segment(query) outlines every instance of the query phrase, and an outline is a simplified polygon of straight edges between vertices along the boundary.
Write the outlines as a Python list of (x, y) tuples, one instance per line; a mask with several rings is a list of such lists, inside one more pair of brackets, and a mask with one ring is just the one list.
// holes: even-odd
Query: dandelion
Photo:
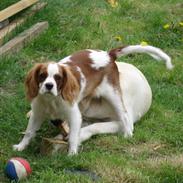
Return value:
[(183, 22), (179, 22), (179, 25), (183, 27)]
[(115, 8), (119, 5), (118, 4), (117, 0), (108, 0), (108, 1), (113, 8)]
[(147, 46), (149, 44), (145, 41), (143, 41), (139, 44), (142, 46)]
[(122, 39), (122, 37), (120, 36), (115, 36), (115, 40), (117, 41), (121, 41)]
[(163, 26), (164, 29), (169, 29), (170, 27), (170, 25), (168, 24), (166, 24), (164, 25)]

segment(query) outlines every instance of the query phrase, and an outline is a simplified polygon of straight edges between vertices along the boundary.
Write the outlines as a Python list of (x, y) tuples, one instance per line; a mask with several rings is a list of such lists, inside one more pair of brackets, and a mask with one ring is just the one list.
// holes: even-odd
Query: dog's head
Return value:
[(38, 94), (41, 95), (48, 95), (57, 96), (61, 95), (63, 99), (68, 101), (71, 103), (78, 96), (79, 90), (79, 85), (76, 79), (71, 71), (68, 66), (60, 65), (56, 63), (39, 63), (41, 64), (36, 64), (29, 72), (27, 75), (25, 82), (26, 88), (26, 93), (29, 100), (31, 100), (37, 96)]

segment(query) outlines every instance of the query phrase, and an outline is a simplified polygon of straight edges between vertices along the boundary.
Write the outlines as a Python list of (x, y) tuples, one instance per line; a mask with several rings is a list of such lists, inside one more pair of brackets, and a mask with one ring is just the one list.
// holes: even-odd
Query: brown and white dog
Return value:
[[(152, 97), (151, 89), (147, 81), (141, 72), (132, 65), (124, 63), (115, 63), (117, 57), (128, 54), (135, 53), (146, 53), (157, 59), (165, 61), (167, 68), (169, 69), (173, 68), (170, 57), (158, 48), (151, 46), (146, 46), (136, 45), (134, 46), (129, 46), (113, 49), (109, 52), (97, 50), (85, 50), (77, 52), (61, 60), (57, 63), (53, 62), (36, 64), (29, 72), (26, 79), (27, 96), (31, 103), (31, 108), (32, 112), (29, 121), (25, 134), (21, 142), (17, 145), (13, 146), (14, 150), (22, 151), (30, 142), (31, 139), (36, 135), (36, 131), (40, 128), (45, 119), (60, 119), (67, 120), (70, 126), (69, 141), (69, 155), (76, 154), (80, 143), (90, 138), (92, 135), (104, 133), (111, 133), (122, 132), (125, 137), (130, 137), (133, 135), (134, 123), (140, 119), (148, 110), (150, 108)], [(83, 118), (88, 119), (90, 123), (94, 118), (97, 122), (81, 128)]]

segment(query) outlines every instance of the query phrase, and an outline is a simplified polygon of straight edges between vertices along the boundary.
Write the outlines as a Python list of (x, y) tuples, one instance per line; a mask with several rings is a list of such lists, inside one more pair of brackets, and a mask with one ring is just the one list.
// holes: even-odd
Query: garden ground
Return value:
[[(181, 23), (183, 20), (183, 5), (182, 0), (118, 0), (118, 6), (113, 7), (105, 0), (74, 0), (47, 0), (48, 4), (46, 8), (37, 13), (33, 16), (22, 26), (17, 28), (5, 41), (10, 39), (35, 23), (39, 21), (49, 21), (49, 29), (19, 52), (6, 58), (0, 58), (0, 175), (0, 182), (4, 183), (8, 181), (4, 175), (3, 170), (8, 159), (15, 156), (25, 157), (30, 162), (33, 172), (31, 176), (23, 182), (36, 183), (52, 182), (56, 183), (65, 182), (93, 182), (91, 176), (80, 174), (74, 174), (67, 171), (74, 168), (79, 169), (85, 169), (95, 173), (99, 177), (98, 182), (135, 182), (153, 183), (164, 182), (170, 183), (177, 182), (183, 182), (183, 65), (183, 27)], [(13, 152), (12, 145), (19, 142), (21, 138), (20, 132), (25, 130), (27, 123), (26, 114), (30, 107), (25, 98), (24, 89), (24, 79), (27, 72), (34, 63), (41, 62), (48, 60), (58, 60), (72, 53), (77, 50), (88, 48), (107, 50), (123, 45), (138, 44), (143, 41), (161, 48), (172, 57), (172, 61), (175, 66), (174, 70), (168, 71), (163, 63), (157, 62), (148, 56), (139, 54), (120, 58), (119, 61), (127, 62), (133, 64), (143, 72), (151, 86), (153, 94), (153, 102), (149, 111), (135, 126), (134, 136), (129, 139), (124, 139), (122, 135), (118, 134), (112, 135), (99, 135), (94, 137), (82, 145), (79, 155), (72, 157), (68, 157), (65, 153), (57, 154), (53, 156), (42, 156), (39, 152), (39, 147), (42, 136), (55, 135), (58, 131), (54, 129), (46, 122), (28, 148), (22, 152)], [(1, 0), (0, 6), (0, 10), (17, 1), (19, 0)]]

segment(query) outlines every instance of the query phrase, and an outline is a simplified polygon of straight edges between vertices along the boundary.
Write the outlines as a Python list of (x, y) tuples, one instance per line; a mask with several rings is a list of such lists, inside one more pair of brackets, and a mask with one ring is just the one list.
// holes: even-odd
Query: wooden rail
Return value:
[(26, 43), (36, 37), (42, 32), (46, 29), (48, 28), (48, 22), (39, 22), (31, 27), (31, 28), (26, 30), (11, 40), (1, 47), (0, 48), (0, 56), (2, 56), (7, 55), (12, 53), (17, 52), (22, 48), (23, 48)]
[(17, 13), (30, 6), (39, 1), (37, 0), (22, 0), (16, 3), (1, 11), (0, 12), (0, 22), (1, 22), (16, 14)]

